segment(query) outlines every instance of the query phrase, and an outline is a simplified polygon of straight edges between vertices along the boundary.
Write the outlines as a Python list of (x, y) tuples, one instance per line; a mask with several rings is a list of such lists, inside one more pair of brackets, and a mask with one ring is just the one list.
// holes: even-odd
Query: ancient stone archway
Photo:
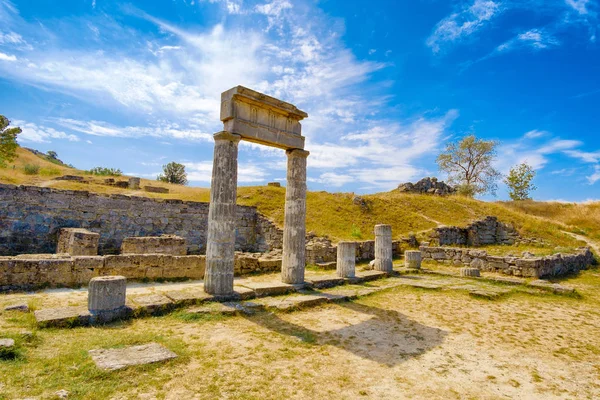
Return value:
[(238, 146), (240, 139), (286, 150), (288, 160), (283, 245), (282, 282), (294, 284), (303, 283), (305, 264), (306, 174), (306, 160), (309, 152), (305, 151), (300, 121), (309, 116), (293, 105), (241, 86), (237, 86), (223, 93), (221, 99), (221, 113), (220, 117), (224, 124), (224, 130), (214, 135), (215, 145), (208, 222), (206, 268), (204, 290), (213, 295), (225, 296), (233, 294), (234, 257), (235, 253), (235, 223), (237, 188)]

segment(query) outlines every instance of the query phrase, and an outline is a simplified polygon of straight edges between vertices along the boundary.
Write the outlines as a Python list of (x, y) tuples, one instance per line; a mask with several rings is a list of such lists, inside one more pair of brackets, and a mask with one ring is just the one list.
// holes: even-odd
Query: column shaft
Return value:
[(288, 157), (286, 197), (284, 221), (283, 249), (282, 272), (282, 279), (283, 283), (298, 284), (304, 282), (305, 260), (306, 208), (306, 168), (308, 152), (299, 149), (285, 151)]
[(336, 271), (338, 277), (347, 278), (354, 278), (355, 276), (356, 247), (356, 242), (339, 242), (337, 245), (337, 252)]
[(390, 225), (376, 225), (374, 230), (375, 232), (375, 258), (374, 269), (379, 271), (392, 272), (393, 267), (392, 256), (392, 231)]
[(237, 170), (238, 144), (241, 136), (227, 132), (221, 132), (214, 135), (215, 142), (208, 222), (208, 228), (206, 258), (206, 270), (204, 284), (204, 289), (207, 293), (219, 296), (227, 296), (233, 294), (233, 282), (235, 255), (235, 231), (237, 187)]

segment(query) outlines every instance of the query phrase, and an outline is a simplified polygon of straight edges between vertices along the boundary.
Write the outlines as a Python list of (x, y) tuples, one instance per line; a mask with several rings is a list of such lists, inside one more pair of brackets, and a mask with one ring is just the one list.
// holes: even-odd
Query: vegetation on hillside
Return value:
[(536, 174), (536, 173), (533, 167), (524, 162), (513, 167), (505, 178), (504, 183), (508, 186), (510, 198), (515, 201), (524, 200), (529, 200), (531, 192), (536, 190), (537, 188), (532, 182)]
[(122, 176), (122, 172), (120, 169), (103, 167), (95, 167), (85, 172), (92, 175), (103, 176)]
[(160, 174), (157, 178), (158, 181), (174, 184), (181, 185), (187, 185), (187, 174), (185, 170), (185, 166), (181, 164), (175, 162), (171, 162), (163, 166), (163, 174)]
[(10, 127), (10, 122), (7, 118), (0, 114), (0, 167), (6, 167), (8, 162), (13, 161), (16, 157), (16, 150), (18, 147), (17, 140), (16, 142), (17, 135), (21, 133), (21, 128), (17, 127)]

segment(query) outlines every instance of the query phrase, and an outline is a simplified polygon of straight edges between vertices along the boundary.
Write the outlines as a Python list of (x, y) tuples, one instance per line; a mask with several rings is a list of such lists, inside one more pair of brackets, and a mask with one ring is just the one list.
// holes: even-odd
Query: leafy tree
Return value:
[(492, 165), (496, 157), (496, 149), (500, 142), (492, 140), (488, 141), (480, 139), (473, 135), (470, 135), (457, 142), (449, 143), (446, 147), (445, 151), (440, 154), (436, 160), (440, 169), (448, 174), (449, 178), (449, 182), (457, 187), (458, 193), (472, 197), (476, 195), (488, 193), (495, 195), (497, 188), (497, 182), (501, 175)]
[(530, 199), (530, 193), (538, 188), (532, 183), (536, 173), (533, 167), (524, 162), (513, 167), (505, 178), (504, 183), (508, 186), (510, 198), (515, 201), (520, 200), (526, 200)]
[(185, 166), (181, 164), (175, 162), (171, 162), (166, 165), (163, 165), (163, 173), (157, 177), (157, 180), (164, 182), (183, 185), (187, 185), (187, 174), (185, 170)]
[(119, 169), (103, 167), (95, 167), (85, 172), (92, 175), (105, 176), (121, 176), (123, 172)]
[(50, 159), (58, 160), (58, 156), (56, 152), (54, 151), (49, 151), (48, 150), (47, 155)]
[(0, 167), (5, 167), (7, 162), (13, 161), (16, 157), (16, 150), (18, 146), (16, 139), (18, 134), (22, 132), (21, 128), (17, 127), (10, 127), (9, 129), (10, 121), (4, 116), (0, 114)]

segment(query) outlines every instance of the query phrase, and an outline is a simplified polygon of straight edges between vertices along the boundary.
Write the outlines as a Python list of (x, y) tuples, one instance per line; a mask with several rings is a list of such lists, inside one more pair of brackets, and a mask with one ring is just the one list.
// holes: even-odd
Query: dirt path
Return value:
[(561, 231), (564, 233), (580, 241), (587, 243), (587, 245), (591, 247), (594, 252), (598, 255), (600, 255), (600, 245), (596, 242), (593, 241), (587, 237), (573, 233), (565, 231)]

